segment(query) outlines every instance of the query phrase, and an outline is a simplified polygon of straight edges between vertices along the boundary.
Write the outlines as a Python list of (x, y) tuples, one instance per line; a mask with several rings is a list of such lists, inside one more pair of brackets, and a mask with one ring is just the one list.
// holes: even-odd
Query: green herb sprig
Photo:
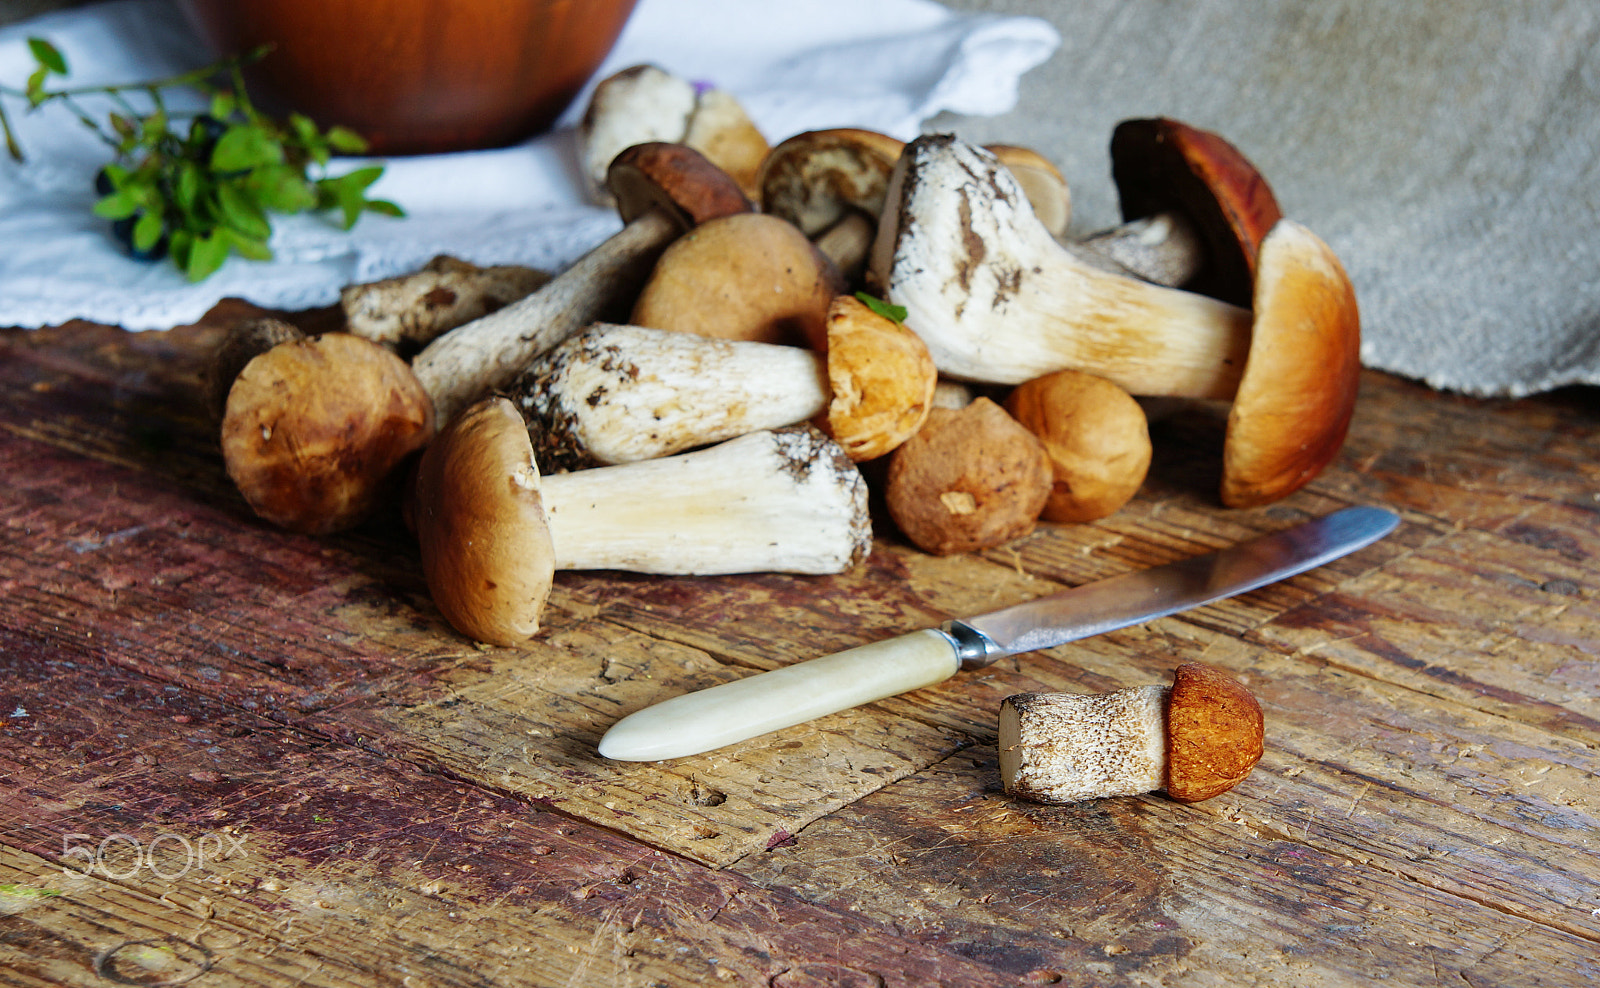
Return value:
[(908, 314), (906, 307), (893, 304), (864, 291), (855, 292), (855, 297), (875, 313), (896, 323), (903, 324)]
[[(70, 75), (65, 57), (43, 37), (26, 41), (37, 65), (21, 90), (0, 85), (0, 94), (26, 100), (30, 112), (50, 103), (61, 103), (110, 147), (115, 157), (94, 176), (99, 197), (92, 212), (111, 222), (112, 232), (134, 257), (152, 260), (166, 256), (194, 283), (211, 276), (232, 253), (253, 260), (270, 260), (271, 215), (329, 211), (347, 231), (366, 212), (398, 217), (405, 212), (392, 201), (368, 198), (367, 191), (384, 173), (381, 165), (364, 166), (333, 177), (326, 169), (334, 154), (360, 154), (368, 148), (365, 139), (340, 125), (324, 130), (298, 112), (281, 121), (259, 111), (248, 98), (241, 67), (268, 55), (268, 48), (155, 81), (123, 85), (48, 88), (52, 78)], [(164, 95), (180, 87), (197, 91), (210, 102), (204, 112), (180, 113), (169, 110)], [(20, 162), (26, 159), (0, 100), (0, 126), (9, 156)], [(101, 120), (84, 103), (90, 97), (109, 99), (114, 109)]]

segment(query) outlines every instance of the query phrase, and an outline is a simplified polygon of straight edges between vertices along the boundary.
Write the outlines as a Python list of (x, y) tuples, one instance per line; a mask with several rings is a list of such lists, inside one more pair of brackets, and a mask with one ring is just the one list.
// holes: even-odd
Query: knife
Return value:
[(1045, 648), (1123, 628), (1240, 594), (1309, 570), (1376, 542), (1398, 526), (1398, 515), (1382, 508), (1353, 507), (1223, 550), (1082, 585), (999, 610), (769, 671), (667, 700), (624, 717), (603, 736), (597, 749), (603, 757), (625, 761), (661, 760), (701, 753), (869, 702), (938, 683), (960, 671), (985, 667), (1002, 657)]

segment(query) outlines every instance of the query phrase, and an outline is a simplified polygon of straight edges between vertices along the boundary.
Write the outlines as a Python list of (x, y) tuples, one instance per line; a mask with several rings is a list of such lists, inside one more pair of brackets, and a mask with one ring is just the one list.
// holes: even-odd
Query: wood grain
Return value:
[[(911, 549), (884, 523), (867, 563), (839, 576), (661, 577), (560, 573), (544, 634), (522, 649), (485, 648), (454, 634), (428, 600), (413, 545), (393, 509), (351, 533), (320, 539), (284, 534), (254, 519), (227, 481), (197, 393), (205, 353), (228, 320), (256, 310), (230, 301), (197, 326), (140, 335), (84, 324), (0, 336), (0, 830), (0, 967), (12, 984), (148, 983), (389, 985), (758, 984), (1578, 985), (1600, 978), (1600, 707), (1600, 465), (1600, 399), (1586, 389), (1520, 401), (1472, 402), (1369, 373), (1345, 453), (1306, 490), (1267, 508), (1228, 512), (1215, 504), (1223, 412), (1198, 406), (1155, 425), (1157, 456), (1147, 488), (1121, 512), (1093, 525), (1049, 527), (982, 555), (936, 558)], [(998, 663), (985, 671), (698, 757), (654, 764), (605, 763), (592, 745), (617, 717), (669, 695), (1210, 549), (1360, 502), (1395, 506), (1404, 522), (1391, 538), (1318, 570), (1207, 608)], [(1190, 807), (1153, 795), (1057, 808), (1016, 802), (998, 789), (993, 715), (1006, 694), (1037, 689), (1096, 691), (1164, 681), (1181, 661), (1222, 666), (1255, 690), (1267, 716), (1267, 757), (1236, 790)], [(129, 841), (112, 841), (95, 875), (71, 849), (121, 834), (145, 844), (165, 833), (162, 855), (131, 869)], [(225, 836), (245, 851), (175, 875), (185, 840), (220, 849)], [(288, 315), (315, 333), (337, 323), (321, 311)]]

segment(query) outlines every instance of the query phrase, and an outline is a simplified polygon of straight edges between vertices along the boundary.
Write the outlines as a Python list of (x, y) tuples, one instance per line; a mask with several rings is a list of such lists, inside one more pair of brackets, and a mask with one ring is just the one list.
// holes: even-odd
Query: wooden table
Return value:
[[(1371, 985), (1587, 985), (1600, 980), (1600, 705), (1600, 404), (1591, 390), (1511, 402), (1470, 401), (1371, 373), (1343, 456), (1309, 488), (1270, 508), (1229, 512), (1215, 503), (1223, 409), (1158, 424), (1158, 457), (1145, 491), (1119, 514), (1090, 526), (1052, 527), (985, 555), (937, 559), (907, 548), (886, 525), (868, 562), (839, 577), (663, 578), (577, 572), (560, 576), (544, 634), (526, 649), (481, 648), (450, 631), (427, 599), (413, 543), (392, 516), (336, 538), (293, 537), (254, 520), (228, 482), (196, 395), (202, 355), (241, 306), (225, 303), (200, 325), (141, 335), (90, 325), (0, 333), (0, 671), (0, 980), (8, 984), (377, 985)], [(1384, 542), (1308, 575), (1178, 617), (1016, 659), (943, 685), (698, 757), (658, 764), (607, 764), (593, 745), (619, 716), (668, 695), (1200, 551), (1358, 502), (1397, 508), (1405, 524)], [(1198, 658), (1232, 671), (1258, 693), (1267, 716), (1267, 755), (1238, 789), (1194, 806), (1153, 795), (1054, 808), (1015, 801), (999, 791), (994, 740), (999, 701), (1024, 689), (1094, 691), (1166, 680), (1174, 664)], [(321, 311), (296, 317), (315, 330), (333, 318)]]

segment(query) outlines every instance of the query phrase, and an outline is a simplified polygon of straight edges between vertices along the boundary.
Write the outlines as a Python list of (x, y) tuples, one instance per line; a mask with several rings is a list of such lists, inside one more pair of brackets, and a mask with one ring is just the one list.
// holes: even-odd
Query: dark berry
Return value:
[(97, 194), (103, 197), (112, 193), (115, 189), (110, 177), (106, 169), (102, 167), (95, 172), (94, 181), (94, 187)]
[(142, 213), (138, 213), (133, 216), (112, 221), (111, 228), (113, 236), (131, 259), (142, 261), (156, 261), (166, 257), (168, 246), (168, 238), (165, 233), (149, 248), (143, 251), (136, 248), (133, 242), (134, 227)]

